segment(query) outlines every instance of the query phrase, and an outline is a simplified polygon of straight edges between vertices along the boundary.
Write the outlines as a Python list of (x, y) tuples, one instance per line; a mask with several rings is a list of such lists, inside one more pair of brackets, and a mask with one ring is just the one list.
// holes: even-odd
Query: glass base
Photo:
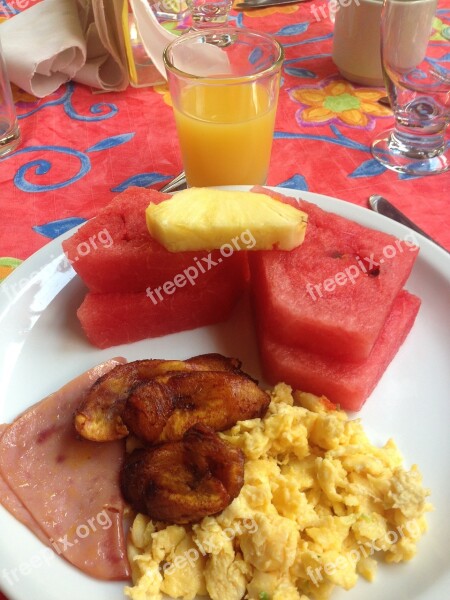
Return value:
[(450, 152), (444, 141), (442, 145), (437, 147), (432, 145), (428, 146), (424, 143), (412, 146), (407, 146), (401, 142), (396, 135), (396, 129), (391, 129), (381, 133), (372, 144), (372, 155), (382, 164), (389, 169), (402, 173), (418, 176), (432, 175), (442, 173), (446, 171), (450, 168)]
[(20, 130), (17, 123), (10, 129), (6, 131), (6, 124), (3, 124), (0, 120), (0, 158), (5, 156), (11, 153), (16, 149), (19, 144), (21, 140)]

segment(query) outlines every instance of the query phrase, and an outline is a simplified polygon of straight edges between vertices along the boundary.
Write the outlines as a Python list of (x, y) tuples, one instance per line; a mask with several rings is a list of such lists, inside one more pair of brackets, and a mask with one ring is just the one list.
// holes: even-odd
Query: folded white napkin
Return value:
[(86, 61), (86, 46), (79, 19), (77, 5), (71, 0), (46, 0), (3, 22), (0, 26), (0, 32), (4, 55), (10, 79), (21, 88), (38, 97), (43, 97), (53, 92), (63, 83), (74, 77)]
[(129, 82), (127, 63), (122, 27), (122, 10), (125, 0), (78, 0), (78, 4), (83, 4), (81, 13), (85, 24), (84, 30), (87, 52), (87, 62), (76, 75), (75, 80), (88, 85), (106, 90), (122, 90), (126, 88)]
[[(0, 24), (0, 33), (6, 63), (10, 80), (26, 91), (38, 97), (43, 97), (52, 93), (63, 83), (73, 79), (89, 86), (109, 91), (125, 89), (129, 82), (126, 45), (123, 27), (124, 22), (128, 25), (128, 0), (44, 0)], [(135, 21), (146, 52), (165, 79), (166, 75), (162, 58), (164, 49), (176, 36), (168, 31), (158, 22), (147, 0), (131, 0)], [(202, 75), (217, 71), (219, 64), (223, 73), (230, 72), (227, 54), (214, 45), (205, 44), (181, 50), (182, 56), (177, 56), (177, 68)]]
[(121, 90), (126, 88), (129, 80), (122, 28), (122, 11), (125, 0), (44, 0), (0, 24), (0, 33), (6, 62), (10, 79), (21, 88), (38, 97), (43, 97), (53, 92), (64, 82), (74, 79), (90, 86), (106, 90)]

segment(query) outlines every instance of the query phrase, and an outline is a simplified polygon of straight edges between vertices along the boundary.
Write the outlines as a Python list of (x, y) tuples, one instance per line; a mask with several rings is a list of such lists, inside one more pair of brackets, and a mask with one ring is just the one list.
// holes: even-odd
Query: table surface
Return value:
[[(0, 161), (0, 279), (6, 277), (15, 267), (50, 240), (94, 215), (118, 193), (131, 184), (158, 188), (182, 170), (181, 160), (169, 94), (166, 85), (138, 89), (130, 87), (121, 93), (101, 93), (70, 82), (45, 99), (37, 99), (18, 89), (13, 90), (23, 141), (17, 152)], [(332, 21), (311, 9), (319, 4), (304, 3), (244, 12), (232, 11), (231, 24), (238, 27), (244, 26), (273, 34), (284, 45), (286, 56), (284, 64), (268, 185), (313, 191), (367, 207), (369, 194), (376, 193), (387, 197), (410, 218), (450, 250), (450, 174), (419, 178), (405, 177), (382, 167), (370, 154), (370, 144), (375, 135), (393, 124), (392, 112), (377, 102), (386, 92), (381, 88), (367, 88), (351, 84), (340, 77), (332, 61)], [(450, 9), (442, 12), (436, 44), (448, 53), (448, 43), (442, 22), (450, 23)], [(0, 0), (0, 17), (14, 14), (14, 1)]]
[[(130, 185), (160, 187), (183, 169), (167, 87), (129, 89), (119, 93), (99, 93), (83, 86), (69, 83), (45, 99), (37, 99), (15, 88), (14, 94), (23, 140), (19, 150), (0, 162), (0, 279), (8, 274), (12, 268), (59, 234), (93, 216), (119, 192)], [(390, 111), (376, 101), (385, 94), (383, 88), (365, 88), (347, 82), (340, 77), (332, 61), (332, 21), (311, 9), (317, 4), (306, 3), (244, 12), (232, 12), (231, 25), (244, 26), (273, 34), (284, 46), (286, 54), (283, 71), (268, 184), (312, 191), (366, 206), (370, 194), (376, 193), (387, 197), (410, 218), (446, 247), (450, 249), (450, 173), (420, 178), (406, 177), (386, 169), (370, 155), (370, 144), (376, 133), (391, 126), (393, 118)], [(448, 52), (449, 39), (434, 42)], [(1, 0), (0, 14), (9, 15)], [(450, 21), (450, 10), (441, 16)]]

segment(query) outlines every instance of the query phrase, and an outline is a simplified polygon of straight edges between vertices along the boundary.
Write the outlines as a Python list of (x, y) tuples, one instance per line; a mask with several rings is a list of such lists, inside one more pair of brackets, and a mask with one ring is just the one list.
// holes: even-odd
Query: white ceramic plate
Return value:
[[(412, 331), (370, 398), (359, 414), (371, 439), (381, 445), (392, 436), (404, 454), (406, 465), (419, 464), (427, 487), (431, 488), (435, 512), (429, 514), (430, 530), (420, 542), (418, 555), (411, 564), (380, 567), (376, 583), (370, 585), (362, 579), (352, 591), (336, 590), (333, 600), (442, 600), (448, 597), (450, 586), (449, 543), (450, 535), (449, 482), (450, 464), (450, 375), (449, 362), (450, 352), (449, 317), (450, 295), (450, 256), (424, 239), (420, 239), (421, 252), (406, 287), (422, 298), (423, 303)], [(212, 351), (241, 357), (246, 370), (258, 377), (260, 373), (248, 305), (243, 302), (228, 323), (100, 351), (90, 346), (82, 334), (75, 313), (86, 289), (63, 257), (61, 241), (68, 234), (51, 242), (27, 260), (0, 287), (0, 422), (9, 422), (21, 411), (53, 391), (78, 374), (109, 357), (122, 355), (131, 360), (150, 357), (181, 358)], [(124, 598), (121, 583), (104, 583), (85, 576), (55, 555), (42, 567), (43, 545), (0, 506), (0, 584), (10, 600), (119, 600)], [(407, 229), (363, 208), (325, 196), (279, 189), (279, 191), (300, 196), (326, 209), (374, 228), (402, 237), (408, 233)]]

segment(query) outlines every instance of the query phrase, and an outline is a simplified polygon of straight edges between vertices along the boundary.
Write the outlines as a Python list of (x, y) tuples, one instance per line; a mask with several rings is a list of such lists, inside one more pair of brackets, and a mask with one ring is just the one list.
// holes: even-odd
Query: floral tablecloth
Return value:
[[(13, 89), (23, 140), (20, 149), (0, 161), (0, 281), (19, 264), (51, 239), (93, 216), (119, 192), (131, 185), (159, 187), (182, 170), (181, 161), (168, 90), (165, 85), (152, 88), (130, 88), (120, 93), (99, 93), (80, 85), (69, 83), (47, 98), (39, 100), (17, 89)], [(402, 176), (387, 170), (371, 157), (370, 144), (375, 134), (392, 124), (392, 112), (377, 101), (386, 94), (383, 89), (362, 87), (348, 83), (339, 76), (331, 58), (333, 24), (317, 10), (325, 1), (243, 12), (232, 11), (231, 22), (236, 27), (247, 27), (271, 33), (284, 45), (286, 53), (268, 184), (325, 194), (364, 206), (372, 192), (384, 195), (450, 250), (450, 175), (416, 178)], [(448, 53), (450, 10), (444, 10), (436, 24), (435, 43)], [(19, 9), (17, 0), (0, 0), (0, 17), (10, 17)], [(36, 0), (26, 3), (21, 0), (21, 6), (32, 5)]]
[[(18, 264), (51, 239), (93, 215), (116, 194), (130, 185), (159, 187), (182, 169), (169, 95), (166, 86), (136, 89), (131, 87), (120, 93), (97, 93), (83, 86), (69, 83), (47, 98), (39, 100), (15, 88), (14, 93), (23, 139), (20, 149), (0, 162), (0, 278), (4, 277)], [(390, 126), (392, 119), (391, 111), (377, 102), (385, 93), (383, 89), (358, 87), (340, 78), (332, 61), (332, 21), (317, 9), (320, 3), (304, 3), (296, 5), (232, 13), (231, 24), (269, 32), (284, 44), (286, 53), (268, 184), (322, 193), (365, 206), (369, 195), (374, 192), (387, 196), (403, 211), (444, 245), (450, 248), (450, 174), (419, 178), (406, 177), (387, 170), (370, 156), (370, 144), (376, 132)], [(435, 44), (448, 48), (450, 10), (446, 10), (436, 25)], [(0, 0), (0, 16), (11, 16), (17, 9), (17, 2)]]

